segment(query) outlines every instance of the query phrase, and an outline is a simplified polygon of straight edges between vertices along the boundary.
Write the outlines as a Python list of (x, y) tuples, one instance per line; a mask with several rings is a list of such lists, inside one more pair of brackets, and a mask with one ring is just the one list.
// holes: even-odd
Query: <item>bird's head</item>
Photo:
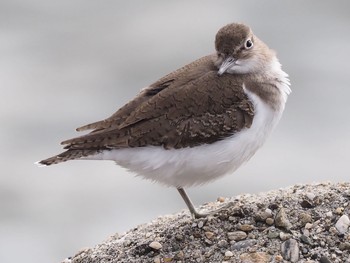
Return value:
[(218, 68), (218, 75), (222, 75), (226, 72), (232, 74), (238, 73), (239, 74), (254, 73), (266, 69), (267, 66), (275, 56), (274, 52), (267, 47), (264, 43), (255, 36), (250, 28), (243, 24), (233, 23), (227, 25), (220, 29), (216, 35), (215, 44), (217, 55), (217, 60), (215, 64)]

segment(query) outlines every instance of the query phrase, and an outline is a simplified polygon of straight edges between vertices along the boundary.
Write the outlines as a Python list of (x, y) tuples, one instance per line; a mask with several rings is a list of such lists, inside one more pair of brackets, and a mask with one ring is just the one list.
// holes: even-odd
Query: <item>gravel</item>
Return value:
[(230, 262), (256, 263), (273, 262), (298, 262), (313, 263), (320, 262), (343, 263), (350, 263), (350, 183), (331, 184), (326, 182), (312, 185), (298, 185), (255, 195), (247, 194), (238, 196), (230, 199), (221, 197), (218, 201), (204, 205), (201, 209), (214, 209), (232, 203), (230, 207), (226, 208), (207, 218), (192, 219), (187, 209), (177, 214), (162, 216), (146, 224), (141, 225), (123, 234), (116, 234), (93, 248), (83, 249), (72, 257), (65, 259), (63, 263), (131, 262), (148, 262), (153, 263), (174, 262), (178, 263), (205, 262), (221, 263)]

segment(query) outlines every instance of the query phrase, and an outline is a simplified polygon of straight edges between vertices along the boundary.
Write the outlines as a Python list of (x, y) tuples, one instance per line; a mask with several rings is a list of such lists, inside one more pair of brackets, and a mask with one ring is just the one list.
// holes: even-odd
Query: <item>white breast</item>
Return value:
[(203, 145), (191, 148), (175, 149), (166, 150), (161, 147), (156, 147), (152, 146), (146, 147), (124, 149), (105, 151), (88, 159), (96, 159), (113, 160), (119, 165), (133, 172), (137, 175), (169, 186), (180, 187), (186, 187), (203, 184), (216, 179), (226, 174), (234, 172), (240, 165), (250, 159), (265, 140), (277, 123), (283, 111), (285, 102), (281, 94), (281, 106), (279, 111), (274, 111), (257, 96), (245, 89), (245, 91), (254, 104), (255, 110), (255, 115), (251, 127), (223, 140), (210, 144)]

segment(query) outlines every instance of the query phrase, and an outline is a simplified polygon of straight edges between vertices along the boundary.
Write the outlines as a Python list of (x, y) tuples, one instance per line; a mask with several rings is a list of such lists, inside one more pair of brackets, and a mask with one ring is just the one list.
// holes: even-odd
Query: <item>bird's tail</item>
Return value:
[(53, 164), (57, 164), (62, 162), (66, 162), (66, 161), (78, 159), (91, 155), (95, 154), (98, 152), (95, 150), (86, 150), (74, 149), (70, 149), (68, 150), (50, 158), (36, 162), (37, 165), (42, 166), (48, 166)]

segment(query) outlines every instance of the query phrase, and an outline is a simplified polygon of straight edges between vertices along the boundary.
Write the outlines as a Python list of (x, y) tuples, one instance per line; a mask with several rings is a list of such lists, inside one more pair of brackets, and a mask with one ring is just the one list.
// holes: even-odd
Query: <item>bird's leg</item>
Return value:
[(220, 208), (215, 210), (208, 213), (199, 213), (195, 208), (192, 202), (187, 194), (183, 188), (177, 188), (178, 191), (185, 202), (189, 210), (194, 218), (201, 218), (209, 216), (207, 215), (212, 215), (223, 210), (228, 209), (228, 208), (233, 206), (234, 204), (233, 202), (229, 202), (229, 203)]
[(189, 210), (194, 218), (200, 218), (208, 216), (210, 214), (206, 214), (198, 213), (195, 208), (192, 202), (187, 194), (183, 188), (177, 188), (178, 191), (185, 202)]

